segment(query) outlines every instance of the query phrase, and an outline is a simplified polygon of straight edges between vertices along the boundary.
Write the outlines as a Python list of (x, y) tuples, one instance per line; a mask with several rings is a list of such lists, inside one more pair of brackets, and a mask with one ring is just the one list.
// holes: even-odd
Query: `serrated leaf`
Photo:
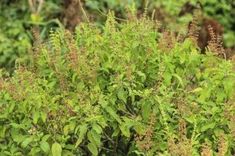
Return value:
[(52, 156), (61, 156), (62, 152), (62, 148), (60, 144), (56, 142), (52, 145), (51, 152), (52, 150)]

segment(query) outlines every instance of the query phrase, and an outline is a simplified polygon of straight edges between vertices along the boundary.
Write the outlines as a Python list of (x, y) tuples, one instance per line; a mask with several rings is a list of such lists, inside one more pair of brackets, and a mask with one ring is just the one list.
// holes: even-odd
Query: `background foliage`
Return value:
[(37, 26), (41, 26), (41, 37), (45, 39), (46, 33), (50, 30), (53, 25), (56, 26), (56, 21), (52, 20), (59, 11), (59, 9), (56, 1), (46, 1), (42, 9), (44, 10), (37, 14), (32, 12), (30, 8), (27, 0), (12, 1), (10, 0), (5, 0), (0, 2), (0, 22), (1, 26), (0, 31), (0, 67), (4, 67), (9, 70), (14, 67), (16, 58), (20, 58), (24, 59), (28, 57), (27, 54), (30, 49), (32, 45), (32, 38), (31, 31), (32, 27)]

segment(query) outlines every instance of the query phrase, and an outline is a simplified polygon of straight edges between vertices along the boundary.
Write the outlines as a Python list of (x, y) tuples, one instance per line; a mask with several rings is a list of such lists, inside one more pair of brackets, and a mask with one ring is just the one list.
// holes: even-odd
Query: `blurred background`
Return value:
[(10, 71), (14, 69), (16, 58), (27, 59), (27, 54), (32, 47), (33, 39), (32, 29), (37, 27), (37, 32), (41, 39), (45, 40), (51, 30), (61, 27), (68, 29), (73, 32), (79, 23), (89, 21), (102, 27), (106, 19), (106, 15), (110, 10), (114, 11), (117, 22), (124, 22), (128, 17), (128, 9), (135, 7), (137, 11), (137, 17), (140, 17), (145, 12), (149, 17), (159, 21), (161, 24), (161, 29), (169, 30), (178, 33), (186, 34), (188, 30), (188, 26), (193, 17), (193, 13), (196, 9), (200, 12), (200, 16), (196, 17), (199, 25), (202, 38), (199, 44), (199, 48), (205, 48), (207, 39), (207, 26), (211, 24), (215, 32), (223, 37), (223, 44), (227, 51), (233, 52), (235, 47), (235, 0), (161, 0), (83, 0), (0, 0), (0, 67)]

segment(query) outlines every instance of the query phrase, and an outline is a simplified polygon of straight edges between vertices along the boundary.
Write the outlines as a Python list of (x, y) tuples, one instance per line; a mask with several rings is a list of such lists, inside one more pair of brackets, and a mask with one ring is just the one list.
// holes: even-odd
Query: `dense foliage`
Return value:
[[(0, 25), (1, 23), (0, 32), (0, 67), (4, 67), (8, 70), (12, 70), (14, 67), (16, 58), (21, 57), (28, 58), (27, 52), (30, 48), (32, 44), (32, 36), (30, 31), (32, 27), (39, 27), (41, 37), (46, 38), (50, 29), (59, 25), (68, 19), (69, 23), (64, 25), (68, 27), (72, 26), (73, 27), (81, 21), (83, 15), (80, 11), (81, 9), (79, 5), (75, 5), (79, 0), (45, 0), (39, 12), (36, 11), (38, 6), (38, 0), (5, 0), (0, 2)], [(186, 26), (192, 18), (192, 15), (188, 14), (182, 17), (177, 17), (182, 7), (189, 0), (179, 0), (175, 1), (169, 0), (150, 0), (146, 1), (142, 0), (135, 0), (135, 5), (140, 13), (143, 12), (146, 6), (150, 16), (154, 9), (159, 14), (155, 14), (157, 19), (164, 17), (163, 25), (174, 31), (187, 32)], [(204, 15), (217, 20), (224, 26), (224, 42), (227, 47), (234, 47), (235, 35), (235, 24), (234, 15), (235, 5), (233, 0), (209, 0), (205, 1), (200, 1), (203, 7), (203, 11)], [(133, 4), (133, 0), (81, 0), (81, 1), (88, 16), (98, 23), (103, 24), (106, 18), (106, 14), (110, 9), (115, 11), (115, 15), (119, 17), (121, 21), (127, 17), (126, 9)], [(193, 0), (189, 1), (194, 5), (199, 1), (197, 0)], [(35, 6), (30, 6), (29, 1), (35, 2)], [(65, 5), (71, 6), (66, 11)], [(145, 5), (147, 1), (148, 5)]]
[(232, 155), (235, 151), (235, 129), (234, 125), (235, 113), (235, 102), (232, 98), (234, 94), (235, 76), (232, 63), (216, 57), (209, 50), (206, 55), (200, 54), (189, 38), (180, 43), (173, 39), (171, 40), (157, 31), (158, 24), (144, 18), (137, 20), (134, 15), (129, 21), (119, 24), (115, 22), (113, 15), (109, 14), (105, 26), (101, 29), (91, 23), (78, 25), (74, 36), (69, 31), (61, 30), (51, 33), (49, 42), (41, 44), (35, 46), (29, 62), (19, 64), (12, 77), (8, 77), (6, 73), (1, 72), (0, 87), (0, 155), (51, 155), (55, 156), (64, 155), (111, 155), (115, 153), (119, 155), (203, 155), (207, 154)]
[(6, 2), (0, 2), (0, 21), (1, 25), (0, 32), (0, 66), (3, 67), (9, 68), (13, 66), (14, 64), (15, 59), (21, 54), (21, 56), (24, 56), (29, 48), (31, 47), (30, 40), (25, 29), (24, 29), (22, 16), (24, 16), (24, 14), (19, 14), (20, 11), (27, 9), (26, 4), (21, 4), (23, 3), (19, 4), (22, 5), (22, 10), (12, 5), (10, 10), (8, 7), (6, 10)]

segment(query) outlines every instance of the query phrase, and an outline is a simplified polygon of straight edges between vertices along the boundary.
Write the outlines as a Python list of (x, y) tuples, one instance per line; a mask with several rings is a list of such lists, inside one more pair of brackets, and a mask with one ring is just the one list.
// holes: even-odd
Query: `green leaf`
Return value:
[(110, 115), (112, 117), (119, 123), (121, 123), (121, 120), (114, 110), (110, 107), (108, 106), (106, 106), (105, 109)]
[(129, 128), (126, 124), (122, 124), (121, 126), (120, 124), (120, 129), (123, 135), (127, 137), (130, 137), (130, 132)]
[(202, 91), (203, 89), (200, 87), (196, 88), (190, 92), (195, 93)]
[(192, 115), (192, 116), (185, 117), (185, 120), (192, 124), (195, 123), (195, 116)]
[(12, 113), (15, 107), (15, 103), (11, 103), (9, 109), (8, 108), (10, 114), (11, 113)]
[(176, 78), (178, 79), (176, 80), (178, 80), (180, 85), (183, 87), (184, 87), (183, 81), (181, 77), (179, 75), (175, 74), (172, 75)]
[(171, 84), (172, 74), (168, 72), (165, 72), (163, 76), (164, 77), (164, 81), (167, 86)]
[[(39, 155), (40, 152), (41, 154), (41, 148), (40, 148), (36, 146), (32, 148), (31, 147), (30, 153), (29, 151), (28, 155), (34, 155), (32, 156)], [(20, 154), (19, 155), (19, 156), (23, 154), (22, 153)], [(13, 154), (18, 155), (16, 153)]]
[(95, 124), (92, 125), (92, 128), (97, 132), (95, 133), (101, 134), (102, 133), (102, 129), (99, 125), (95, 123)]
[(67, 125), (63, 128), (64, 134), (64, 135), (68, 135), (70, 126), (68, 125)]
[(138, 134), (144, 134), (145, 130), (146, 127), (140, 123), (136, 123), (138, 124), (134, 125), (134, 127), (133, 127)]
[(41, 112), (41, 118), (44, 123), (45, 123), (47, 118), (47, 114), (45, 112)]
[(141, 72), (142, 71), (137, 71), (137, 73), (141, 78), (141, 82), (144, 82), (146, 80), (146, 76), (145, 73)]
[(97, 156), (98, 154), (98, 150), (95, 144), (89, 143), (87, 146), (89, 150), (92, 154), (92, 155)]
[(40, 144), (40, 148), (46, 153), (48, 153), (50, 151), (50, 147), (48, 143), (45, 141), (41, 141)]
[(22, 145), (23, 148), (25, 148), (34, 140), (32, 139), (34, 138), (31, 137), (27, 138), (23, 141), (21, 145)]
[(126, 96), (126, 92), (122, 89), (119, 89), (118, 94), (117, 93), (118, 98), (125, 102), (125, 104), (127, 100)]
[(51, 148), (52, 152), (52, 156), (61, 156), (62, 152), (62, 148), (60, 144), (56, 142), (52, 145), (52, 150)]
[(130, 137), (130, 130), (133, 126), (137, 124), (135, 120), (125, 117), (123, 117), (124, 122), (119, 126), (121, 131), (124, 136), (129, 137)]
[(40, 113), (37, 111), (33, 113), (33, 123), (36, 124), (37, 124), (38, 120), (40, 116)]
[(47, 141), (50, 137), (52, 135), (46, 134), (48, 135), (44, 135), (41, 140), (43, 141)]
[(214, 122), (210, 123), (207, 123), (203, 124), (201, 128), (201, 132), (203, 132), (209, 129), (213, 129), (215, 127), (216, 123)]
[(233, 94), (234, 84), (234, 78), (226, 80), (223, 81), (224, 89), (227, 95), (230, 96), (231, 96), (232, 92)]
[(200, 95), (198, 99), (198, 101), (203, 102), (208, 98), (209, 98), (211, 93), (211, 89), (209, 88), (204, 88), (200, 93)]
[(6, 129), (8, 128), (0, 126), (0, 139), (5, 137)]
[(18, 129), (25, 129), (25, 125), (23, 124), (12, 123), (10, 124), (13, 128)]
[(143, 101), (142, 108), (142, 116), (144, 120), (148, 120), (149, 116), (151, 112), (151, 103), (147, 101)]
[(181, 55), (179, 55), (180, 63), (182, 64), (186, 61), (186, 57), (185, 59), (186, 56), (185, 53), (181, 53)]
[(95, 146), (99, 147), (101, 143), (101, 136), (100, 135), (95, 132), (97, 131), (92, 130), (88, 132), (87, 135), (88, 139), (91, 143), (97, 145)]
[(120, 128), (117, 128), (115, 125), (114, 129), (114, 133), (113, 131), (112, 137), (117, 137), (120, 133)]
[(19, 133), (21, 132), (17, 129), (13, 129), (12, 131), (11, 129), (11, 134), (13, 141), (18, 142), (16, 143), (20, 143), (24, 141), (27, 137)]
[(83, 126), (82, 124), (79, 128), (79, 137), (75, 144), (75, 148), (77, 148), (83, 140), (87, 131), (87, 126), (85, 123)]

